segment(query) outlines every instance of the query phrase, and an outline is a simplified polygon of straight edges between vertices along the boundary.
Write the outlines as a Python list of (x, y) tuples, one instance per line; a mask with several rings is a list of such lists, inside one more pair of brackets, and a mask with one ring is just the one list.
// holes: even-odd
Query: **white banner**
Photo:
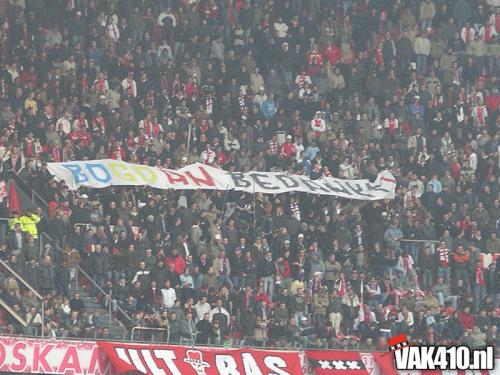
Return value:
[(254, 171), (242, 173), (238, 172), (230, 173), (220, 169), (198, 163), (187, 166), (178, 170), (164, 169), (109, 159), (103, 160), (81, 161), (48, 164), (48, 169), (59, 181), (64, 180), (70, 189), (76, 190), (81, 186), (97, 188), (103, 188), (112, 185), (126, 185), (149, 186), (160, 189), (191, 189), (234, 190), (255, 193), (275, 194), (289, 192), (302, 192), (316, 194), (337, 196), (351, 199), (368, 200), (393, 199), (395, 195), (396, 181), (389, 171), (382, 171), (374, 183), (366, 179), (360, 180), (347, 180), (329, 177), (312, 180), (306, 176), (298, 175), (291, 175), (280, 172), (260, 172)]

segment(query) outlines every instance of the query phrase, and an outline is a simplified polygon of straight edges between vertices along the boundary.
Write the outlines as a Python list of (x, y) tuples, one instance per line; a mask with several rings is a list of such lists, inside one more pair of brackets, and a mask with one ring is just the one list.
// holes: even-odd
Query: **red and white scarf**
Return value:
[(448, 249), (444, 248), (439, 248), (439, 266), (442, 268), (448, 268), (450, 263), (449, 260), (449, 253)]
[(483, 268), (480, 266), (479, 265), (476, 269), (475, 280), (477, 285), (483, 286), (485, 283), (483, 272)]
[(484, 110), (483, 106), (477, 106), (476, 109), (476, 115), (477, 121), (479, 125), (484, 125), (485, 123)]
[(208, 115), (212, 115), (213, 113), (213, 98), (211, 97), (207, 97), (205, 100), (205, 106), (206, 112)]

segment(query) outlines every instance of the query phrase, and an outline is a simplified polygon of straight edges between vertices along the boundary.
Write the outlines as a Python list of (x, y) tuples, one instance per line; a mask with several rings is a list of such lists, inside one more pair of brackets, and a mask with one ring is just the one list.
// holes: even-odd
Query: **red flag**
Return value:
[(369, 373), (364, 364), (361, 358), (360, 352), (355, 351), (327, 350), (317, 350), (313, 351), (306, 351), (306, 356), (316, 375), (332, 375), (341, 373), (351, 375), (368, 375)]
[(375, 352), (374, 351), (373, 356), (375, 360), (380, 369), (380, 372), (385, 375), (399, 375), (400, 373), (395, 369), (394, 362), (394, 355), (391, 353), (387, 352), (385, 353)]
[(19, 200), (14, 180), (10, 180), (9, 193), (9, 202), (8, 206), (11, 211), (17, 211), (20, 215), (21, 213), (21, 205)]
[(286, 351), (272, 351), (268, 350), (221, 348), (157, 345), (126, 344), (100, 341), (99, 346), (112, 364), (117, 374), (132, 371), (147, 374), (204, 375), (239, 374), (276, 374), (289, 375), (302, 374), (302, 369), (298, 352)]

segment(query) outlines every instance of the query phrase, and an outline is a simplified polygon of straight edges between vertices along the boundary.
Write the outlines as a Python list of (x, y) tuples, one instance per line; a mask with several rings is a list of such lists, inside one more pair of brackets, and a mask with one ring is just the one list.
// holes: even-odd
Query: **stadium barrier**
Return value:
[[(129, 371), (146, 374), (205, 375), (267, 374), (284, 375), (332, 375), (340, 373), (360, 375), (385, 375), (380, 368), (380, 364), (388, 365), (386, 361), (393, 362), (392, 356), (382, 352), (345, 351), (341, 350), (309, 350), (305, 351), (287, 350), (266, 350), (250, 348), (235, 348), (129, 343), (101, 341), (57, 340), (45, 340), (22, 337), (0, 336), (0, 371), (16, 373), (89, 375), (112, 375)], [(500, 359), (496, 358), (496, 370), (484, 371), (412, 371), (411, 375), (496, 375), (500, 374)], [(399, 374), (395, 369), (393, 374)]]

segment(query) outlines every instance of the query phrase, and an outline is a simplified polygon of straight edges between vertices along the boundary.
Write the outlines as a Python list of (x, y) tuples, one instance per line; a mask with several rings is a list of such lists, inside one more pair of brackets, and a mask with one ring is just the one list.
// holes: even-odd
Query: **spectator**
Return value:
[[(498, 9), (488, 1), (473, 8), (467, 1), (437, 3), (433, 0), (360, 4), (356, 1), (303, 3), (296, 2), (173, 2), (165, 6), (156, 0), (123, 5), (118, 12), (106, 2), (81, 3), (63, 13), (52, 7), (42, 10), (37, 2), (10, 2), (0, 17), (10, 27), (2, 31), (0, 90), (0, 170), (4, 181), (14, 171), (48, 202), (47, 210), (11, 212), (4, 234), (0, 226), (0, 256), (47, 298), (44, 327), (49, 337), (109, 337), (92, 313), (78, 308), (71, 314), (68, 285), (89, 288), (84, 278), (77, 277), (80, 267), (113, 297), (112, 310), (121, 308), (143, 327), (169, 327), (171, 342), (194, 342), (215, 345), (243, 334), (246, 342), (261, 345), (372, 348), (382, 334), (402, 332), (433, 345), (460, 341), (464, 331), (473, 346), (495, 337), (494, 310), (498, 304), (497, 282), (500, 266), (487, 264), (498, 249), (498, 47)], [(374, 180), (380, 171), (389, 170), (397, 181), (396, 199), (382, 202), (357, 201), (307, 194), (252, 195), (236, 192), (174, 191), (128, 186), (73, 191), (49, 174), (46, 163), (109, 158), (173, 170), (198, 161), (230, 171), (284, 171), (317, 179), (324, 177)], [(3, 274), (5, 297), (25, 316), (35, 307), (21, 286)], [(55, 239), (53, 243), (39, 247), (43, 231)], [(91, 296), (101, 299), (99, 288), (90, 286)], [(342, 335), (359, 334), (360, 342)], [(142, 339), (154, 339), (145, 329)], [(480, 312), (487, 305), (487, 321)], [(448, 315), (448, 304), (458, 311)]]

